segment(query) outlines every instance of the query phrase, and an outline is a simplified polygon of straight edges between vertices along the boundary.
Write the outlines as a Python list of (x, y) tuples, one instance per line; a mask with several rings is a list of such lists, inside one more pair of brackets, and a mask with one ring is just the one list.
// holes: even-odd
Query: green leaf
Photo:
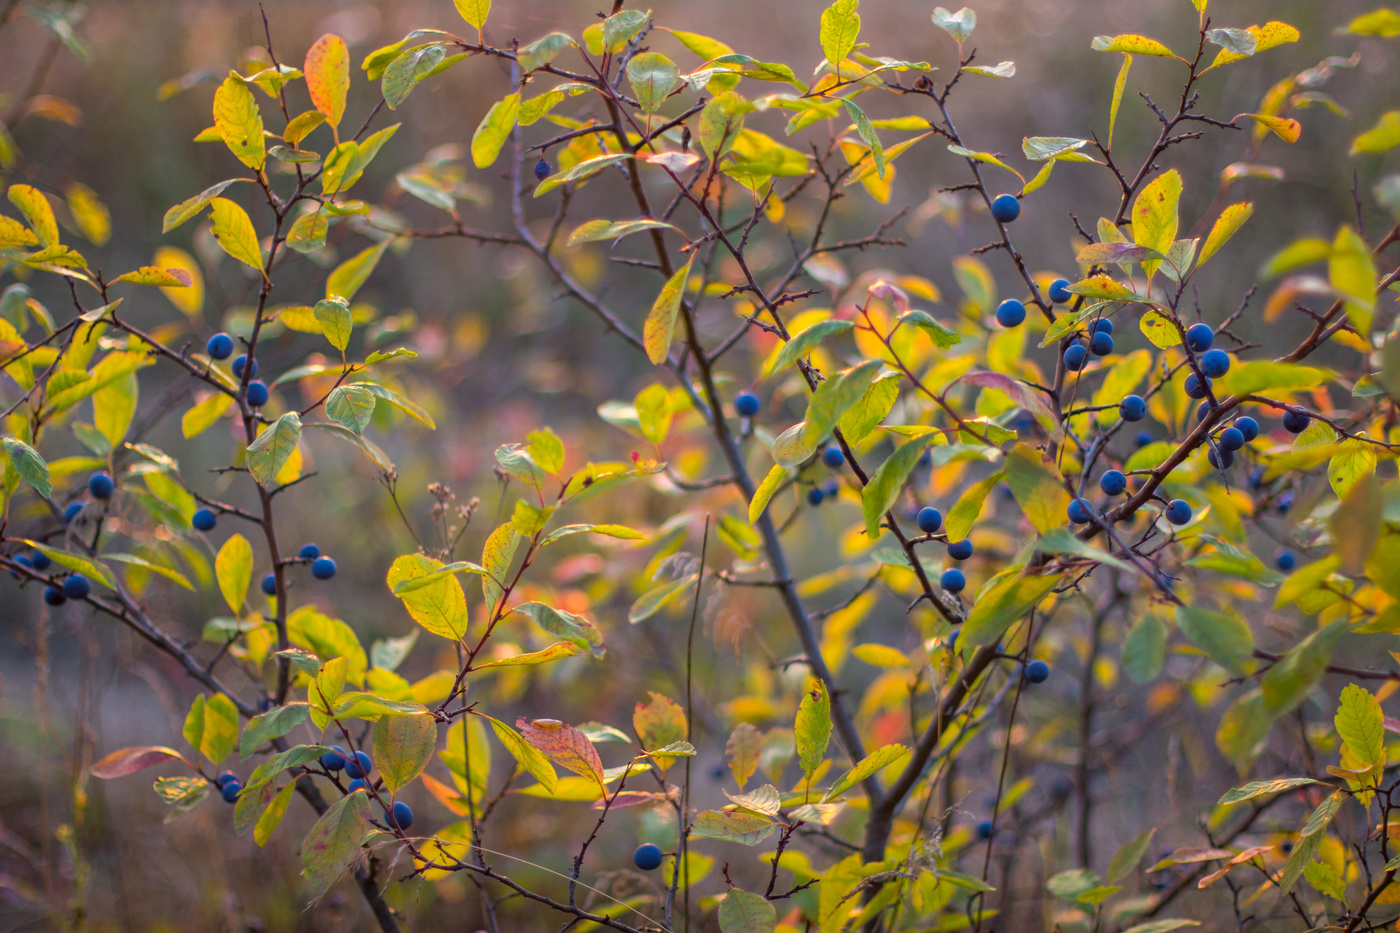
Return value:
[(478, 168), (487, 168), (495, 162), (516, 121), (520, 106), (520, 93), (516, 92), (495, 103), (483, 118), (473, 135), (471, 143), (471, 153), (474, 165)]
[(1285, 866), (1281, 878), (1278, 883), (1281, 894), (1287, 895), (1305, 868), (1312, 860), (1320, 846), (1323, 838), (1322, 832), (1330, 822), (1346, 798), (1344, 791), (1336, 791), (1322, 802), (1310, 816), (1300, 833), (1300, 839), (1295, 845)]
[(690, 832), (694, 838), (712, 838), (752, 846), (761, 843), (775, 831), (776, 825), (772, 819), (761, 814), (745, 811), (725, 811), (707, 810), (697, 814)]
[(918, 328), (926, 334), (938, 349), (945, 350), (961, 343), (961, 335), (947, 327), (923, 310), (915, 309), (901, 315), (898, 322), (902, 325), (911, 325)]
[(725, 91), (715, 96), (702, 110), (699, 122), (698, 137), (702, 151), (712, 162), (716, 162), (732, 148), (743, 127), (744, 115), (754, 109), (754, 105), (733, 91)]
[(266, 159), (263, 124), (257, 103), (248, 87), (236, 74), (231, 73), (215, 93), (213, 107), (215, 125), (220, 137), (239, 161), (255, 170), (262, 170)]
[(958, 649), (967, 656), (978, 647), (996, 642), (1011, 624), (1023, 618), (1061, 581), (1059, 575), (1021, 576), (1024, 567), (1014, 566), (1003, 571), (982, 587), (963, 627)]
[(654, 615), (670, 602), (697, 582), (699, 574), (692, 574), (680, 579), (665, 583), (646, 592), (633, 603), (629, 611), (628, 617), (629, 623), (636, 624)]
[(1043, 534), (1064, 525), (1070, 498), (1059, 471), (1039, 451), (1024, 443), (1018, 443), (1007, 456), (1004, 469), (1007, 483), (1015, 499), (1033, 526)]
[(1052, 529), (1035, 542), (1035, 548), (1045, 553), (1073, 555), (1127, 572), (1135, 572), (1136, 568), (1131, 563), (1113, 556), (1105, 551), (1081, 540), (1066, 528), (1058, 527)]
[(603, 40), (604, 50), (608, 52), (617, 52), (638, 36), (651, 16), (651, 10), (623, 10), (606, 18), (603, 23)]
[(1307, 865), (1304, 871), (1304, 876), (1314, 889), (1341, 902), (1346, 903), (1346, 883), (1339, 873), (1328, 862), (1314, 861)]
[(1329, 262), (1329, 281), (1333, 288), (1345, 301), (1345, 310), (1352, 323), (1364, 338), (1369, 334), (1375, 309), (1376, 293), (1379, 277), (1374, 257), (1366, 241), (1349, 226), (1344, 226), (1338, 232), (1333, 242)]
[(326, 414), (334, 421), (345, 426), (357, 435), (361, 434), (373, 416), (376, 403), (373, 393), (363, 386), (354, 385), (337, 387), (332, 391), (325, 404)]
[(579, 163), (565, 170), (550, 176), (536, 186), (532, 197), (538, 197), (560, 186), (591, 177), (609, 166), (631, 158), (631, 155), (624, 153), (614, 153), (595, 157)]
[(1350, 155), (1382, 152), (1400, 146), (1400, 109), (1384, 113), (1372, 128), (1354, 138), (1350, 151)]
[(331, 344), (343, 353), (348, 345), (353, 325), (352, 316), (346, 299), (337, 294), (317, 302), (314, 308), (314, 316), (323, 333)]
[[(1182, 179), (1177, 170), (1173, 169), (1159, 176), (1142, 189), (1134, 202), (1132, 210), (1132, 237), (1135, 244), (1164, 253), (1170, 249), (1176, 238), (1178, 226), (1178, 206), (1182, 188)], [(1144, 270), (1150, 277), (1160, 265), (1160, 261), (1145, 261), (1143, 265)]]
[(626, 71), (634, 96), (645, 113), (651, 114), (660, 108), (673, 89), (680, 85), (679, 72), (675, 64), (666, 56), (656, 52), (645, 52), (634, 56), (627, 66)]
[(1246, 674), (1245, 665), (1252, 654), (1254, 643), (1248, 624), (1238, 616), (1184, 606), (1179, 606), (1176, 611), (1176, 621), (1186, 638), (1212, 660), (1237, 677)]
[(215, 570), (220, 590), (231, 610), (237, 615), (241, 613), (251, 579), (252, 569), (252, 549), (247, 539), (240, 534), (235, 533), (223, 543), (215, 560)]
[(808, 780), (825, 758), (833, 726), (831, 718), (830, 699), (824, 684), (820, 679), (813, 677), (809, 682), (800, 704), (796, 717), (794, 731), (797, 750), (801, 766)]
[(503, 582), (511, 565), (520, 539), (511, 522), (506, 522), (495, 529), (484, 544), (481, 564), (487, 572), (482, 578), (483, 595), (488, 612), (493, 618), (503, 591)]
[[(555, 31), (521, 48), (518, 53), (517, 60), (523, 73), (527, 73), (543, 67), (551, 62), (561, 51), (576, 44), (572, 38), (565, 33)], [(522, 125), (529, 125), (523, 118)]]
[(1111, 860), (1106, 873), (1106, 880), (1111, 884), (1115, 884), (1127, 878), (1137, 867), (1148, 848), (1156, 831), (1155, 826), (1126, 843), (1116, 851)]
[(859, 401), (849, 408), (838, 421), (838, 427), (849, 444), (858, 444), (870, 435), (889, 413), (898, 397), (902, 375), (898, 373), (885, 373), (877, 377)]
[(223, 181), (208, 188), (199, 194), (170, 208), (164, 215), (162, 233), (169, 232), (196, 216), (229, 186), (237, 182), (245, 182), (249, 179), (236, 178)]
[(933, 435), (926, 435), (907, 441), (898, 447), (879, 467), (862, 490), (862, 506), (867, 536), (872, 540), (879, 536), (881, 521), (898, 497), (908, 476), (931, 441)]
[(435, 421), (428, 412), (415, 403), (392, 390), (380, 384), (367, 382), (352, 383), (352, 386), (364, 388), (376, 398), (387, 402), (421, 424), (430, 429), (436, 429)]
[[(387, 240), (366, 249), (342, 263), (327, 278), (326, 299), (340, 298), (349, 303), (375, 269), (388, 246), (390, 241)], [(328, 333), (328, 339), (332, 339)]]
[(238, 747), (241, 759), (246, 759), (256, 752), (261, 746), (275, 739), (283, 737), (308, 720), (309, 709), (306, 703), (290, 703), (275, 707), (250, 719), (244, 727)]
[(382, 92), (385, 102), (391, 109), (395, 109), (404, 102), (412, 90), (424, 79), (434, 73), (446, 56), (446, 47), (440, 43), (433, 43), (404, 51), (387, 66), (382, 76)]
[(1232, 789), (1220, 798), (1218, 805), (1224, 806), (1238, 803), (1268, 794), (1290, 790), (1302, 786), (1313, 785), (1330, 786), (1314, 779), (1295, 777), (1253, 782)]
[(935, 25), (945, 31), (960, 45), (969, 37), (975, 28), (977, 20), (976, 13), (971, 9), (964, 7), (955, 13), (951, 13), (943, 7), (936, 7), (932, 15), (932, 20)]
[(773, 904), (761, 895), (732, 887), (719, 901), (718, 917), (721, 933), (772, 933), (776, 928), (777, 918), (776, 909)]
[(945, 531), (949, 542), (955, 542), (965, 539), (982, 512), (986, 498), (1005, 475), (1001, 470), (992, 474), (965, 490), (945, 517)]
[(374, 727), (373, 749), (376, 768), (389, 792), (395, 794), (422, 773), (433, 758), (437, 737), (436, 723), (432, 715), (384, 716)]
[(488, 721), (497, 737), (520, 765), (537, 779), (542, 786), (553, 794), (558, 782), (558, 776), (556, 770), (543, 753), (525, 741), (518, 732), (507, 724), (482, 713), (474, 713)]
[(1099, 885), (1098, 875), (1092, 870), (1087, 868), (1083, 868), (1059, 872), (1046, 881), (1046, 889), (1056, 897), (1066, 900), (1076, 900), (1083, 894), (1093, 889)]
[(1316, 631), (1288, 651), (1284, 658), (1266, 671), (1261, 680), (1262, 696), (1266, 713), (1273, 718), (1281, 717), (1296, 708), (1324, 675), (1336, 642), (1347, 626), (1344, 622), (1336, 622)]
[(285, 413), (272, 424), (266, 427), (247, 448), (247, 466), (250, 473), (258, 484), (267, 489), (274, 484), (277, 476), (299, 443), (302, 432), (302, 425), (298, 414), (294, 411)]
[(867, 360), (855, 366), (839, 372), (820, 383), (809, 401), (802, 433), (802, 441), (806, 446), (813, 447), (829, 435), (840, 419), (850, 408), (863, 398), (881, 367), (880, 360)]
[(854, 329), (854, 322), (828, 319), (816, 323), (795, 334), (785, 343), (765, 375), (780, 372), (800, 359), (807, 357), (827, 337), (845, 333)]
[(823, 798), (824, 801), (832, 800), (852, 787), (907, 756), (910, 750), (905, 746), (898, 744), (884, 745), (863, 759), (836, 780)]
[(545, 631), (592, 653), (595, 658), (602, 658), (605, 652), (601, 633), (593, 623), (570, 612), (536, 602), (530, 602), (513, 607), (512, 612), (524, 615)]
[(685, 284), (697, 252), (692, 252), (686, 263), (669, 278), (655, 299), (644, 324), (643, 339), (648, 357), (653, 365), (660, 365), (667, 360), (676, 320), (684, 294)]
[(1380, 704), (1375, 697), (1359, 685), (1349, 683), (1341, 692), (1340, 703), (1334, 721), (1338, 733), (1354, 757), (1369, 768), (1383, 761), (1384, 737), (1384, 717)]
[(48, 499), (52, 493), (52, 484), (50, 480), (48, 464), (34, 448), (17, 438), (5, 437), (3, 443), (12, 463), (20, 477), (26, 481), (42, 498)]
[(1216, 396), (1253, 394), (1269, 390), (1287, 390), (1300, 391), (1323, 385), (1335, 375), (1329, 370), (1286, 363), (1261, 360), (1235, 363), (1226, 375), (1215, 382)]
[(296, 788), (296, 781), (291, 781), (278, 792), (258, 819), (254, 829), (254, 840), (258, 846), (265, 846), (272, 834), (280, 823), (289, 805), (292, 795)]
[(323, 814), (304, 839), (301, 846), (302, 873), (309, 883), (316, 898), (322, 896), (330, 887), (361, 855), (360, 844), (370, 829), (370, 801), (366, 793), (353, 793), (339, 799)]
[(828, 62), (832, 67), (839, 82), (841, 77), (840, 67), (856, 46), (862, 20), (857, 12), (860, 0), (836, 0), (820, 15), (820, 44)]
[(642, 218), (630, 221), (612, 222), (601, 219), (591, 220), (579, 225), (570, 235), (566, 242), (566, 247), (588, 242), (616, 240), (638, 232), (653, 229), (677, 229), (671, 224), (647, 218)]
[(863, 110), (852, 101), (842, 97), (842, 101), (860, 136), (870, 148), (871, 154), (875, 164), (878, 177), (883, 179), (885, 175), (885, 158), (884, 151), (877, 134)]
[(1154, 680), (1163, 668), (1168, 631), (1165, 623), (1154, 614), (1148, 613), (1140, 617), (1133, 625), (1123, 643), (1121, 653), (1121, 665), (1126, 675), (1135, 683), (1144, 684)]

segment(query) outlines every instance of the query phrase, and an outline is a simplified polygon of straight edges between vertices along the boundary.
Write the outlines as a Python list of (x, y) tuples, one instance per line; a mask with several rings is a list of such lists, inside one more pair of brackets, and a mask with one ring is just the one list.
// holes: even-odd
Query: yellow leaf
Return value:
[(307, 53), (304, 63), (305, 78), (312, 101), (317, 111), (324, 115), (333, 128), (337, 128), (344, 114), (349, 83), (349, 55), (345, 41), (331, 33), (320, 37)]
[(216, 556), (215, 569), (220, 590), (231, 610), (236, 614), (241, 612), (251, 578), (253, 557), (250, 542), (240, 534), (233, 534), (223, 545)]
[(236, 74), (231, 73), (215, 93), (213, 108), (215, 127), (220, 137), (239, 161), (256, 170), (262, 170), (266, 157), (263, 124), (258, 105), (251, 91)]
[(84, 237), (95, 245), (102, 246), (109, 241), (111, 234), (111, 217), (107, 208), (91, 188), (78, 182), (72, 182), (65, 191), (68, 206), (75, 222)]
[(1110, 111), (1110, 121), (1108, 131), (1108, 148), (1112, 147), (1113, 132), (1127, 78), (1132, 61), (1132, 54), (1124, 54), (1124, 60), (1115, 82)]
[(1289, 143), (1296, 143), (1300, 137), (1302, 128), (1300, 122), (1294, 119), (1262, 114), (1241, 114), (1234, 119), (1238, 119), (1245, 116), (1249, 117), (1265, 128)]
[(197, 436), (217, 421), (229, 408), (233, 402), (233, 397), (221, 392), (210, 396), (190, 408), (182, 418), (181, 424), (184, 437), (188, 439)]
[(1124, 34), (1116, 36), (1098, 36), (1093, 39), (1091, 47), (1098, 51), (1130, 53), (1161, 57), (1179, 57), (1167, 47), (1156, 40), (1136, 34)]
[(477, 168), (486, 168), (495, 162), (516, 121), (520, 106), (520, 95), (517, 91), (494, 104), (483, 118), (473, 135), (471, 145), (471, 151), (473, 162)]
[(1227, 206), (1216, 221), (1207, 237), (1197, 262), (1197, 268), (1218, 251), (1250, 217), (1253, 211), (1252, 203), (1242, 202)]
[(223, 198), (216, 198), (211, 202), (212, 232), (222, 249), (230, 256), (262, 273), (263, 258), (255, 229), (247, 213), (238, 204)]
[(686, 280), (696, 253), (692, 252), (685, 266), (675, 272), (665, 284), (655, 300), (644, 325), (644, 343), (648, 357), (654, 365), (660, 365), (667, 359), (677, 316), (683, 296)]
[(491, 0), (453, 0), (455, 7), (464, 20), (479, 31), (482, 29), (491, 9)]
[(203, 308), (205, 289), (201, 270), (195, 258), (185, 251), (174, 246), (161, 246), (155, 251), (153, 265), (159, 269), (183, 272), (190, 280), (190, 285), (183, 287), (162, 287), (161, 291), (180, 311), (189, 316), (199, 315)]
[[(1165, 253), (1169, 250), (1175, 240), (1178, 227), (1178, 206), (1182, 188), (1182, 181), (1179, 173), (1173, 169), (1156, 178), (1140, 192), (1132, 208), (1133, 243)], [(1150, 277), (1161, 264), (1161, 260), (1149, 260), (1142, 264), (1145, 271)]]
[(52, 208), (45, 196), (32, 186), (19, 184), (11, 186), (8, 190), (8, 198), (24, 215), (30, 227), (38, 237), (40, 244), (46, 247), (57, 245), (59, 241), (58, 227)]
[[(1245, 30), (1255, 37), (1256, 42), (1254, 55), (1279, 45), (1299, 41), (1300, 31), (1289, 24), (1278, 21), (1270, 21), (1263, 26), (1253, 25)], [(1212, 67), (1244, 59), (1248, 56), (1222, 48), (1210, 66)]]

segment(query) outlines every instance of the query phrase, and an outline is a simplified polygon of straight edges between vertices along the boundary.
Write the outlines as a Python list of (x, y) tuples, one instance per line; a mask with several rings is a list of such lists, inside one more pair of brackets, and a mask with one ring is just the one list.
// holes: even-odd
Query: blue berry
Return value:
[(551, 167), (547, 160), (541, 158), (535, 165), (533, 170), (535, 175), (538, 180), (542, 181), (548, 177), (551, 173)]
[(1192, 520), (1192, 510), (1188, 502), (1181, 499), (1175, 499), (1170, 502), (1164, 514), (1169, 522), (1174, 525), (1184, 525)]
[(208, 340), (206, 347), (207, 354), (213, 359), (218, 360), (226, 359), (232, 354), (234, 347), (233, 337), (225, 333), (217, 333)]
[(966, 578), (963, 572), (956, 568), (951, 568), (944, 571), (940, 578), (940, 585), (943, 590), (952, 593), (959, 593), (966, 587)]
[(35, 550), (29, 555), (29, 559), (34, 569), (40, 571), (47, 570), (52, 564), (51, 559), (43, 551)]
[(255, 408), (261, 407), (267, 403), (269, 399), (269, 390), (265, 383), (258, 381), (253, 381), (248, 385), (246, 398), (250, 407)]
[(938, 531), (942, 524), (942, 517), (940, 512), (932, 507), (924, 507), (918, 512), (916, 523), (919, 529), (926, 534), (932, 534)]
[(1012, 194), (1000, 194), (991, 201), (991, 214), (996, 221), (1002, 224), (1011, 223), (1019, 217), (1021, 210), (1020, 201)]
[(352, 778), (365, 778), (372, 770), (372, 760), (368, 754), (362, 751), (356, 751), (353, 756), (347, 756), (345, 762), (345, 773)]
[(1312, 418), (1306, 412), (1290, 408), (1283, 416), (1283, 426), (1288, 432), (1296, 435), (1306, 430), (1310, 424)]
[(303, 560), (309, 560), (313, 561), (320, 556), (320, 551), (319, 546), (313, 543), (306, 543), (298, 550), (298, 557)]
[(1050, 285), (1048, 291), (1048, 296), (1052, 302), (1059, 304), (1067, 303), (1073, 300), (1075, 296), (1069, 289), (1070, 283), (1065, 279), (1061, 278), (1053, 281)]
[(966, 560), (970, 558), (974, 552), (973, 546), (969, 540), (965, 539), (961, 541), (949, 543), (947, 546), (947, 553), (950, 558), (960, 561)]
[(1103, 332), (1111, 335), (1114, 331), (1114, 325), (1112, 319), (1103, 318), (1094, 321), (1091, 329), (1093, 333)]
[(1226, 351), (1219, 349), (1211, 349), (1201, 355), (1199, 362), (1202, 373), (1213, 379), (1222, 377), (1229, 371), (1231, 364), (1230, 356)]
[(975, 831), (978, 838), (985, 841), (991, 839), (994, 831), (994, 824), (990, 819), (980, 821), (976, 824)]
[(56, 607), (64, 605), (68, 601), (61, 588), (52, 586), (48, 586), (44, 591), (43, 597), (46, 604)]
[(830, 468), (837, 469), (841, 467), (845, 461), (844, 454), (839, 445), (831, 444), (824, 448), (822, 454), (823, 463)]
[(1257, 490), (1262, 487), (1266, 470), (1264, 466), (1257, 466), (1249, 474), (1248, 479), (1250, 487)]
[(224, 783), (220, 788), (221, 795), (225, 801), (231, 804), (236, 803), (242, 789), (241, 784), (236, 780)]
[(1279, 570), (1287, 572), (1295, 569), (1297, 562), (1297, 556), (1292, 550), (1285, 548), (1280, 548), (1275, 555), (1275, 565)]
[(65, 509), (64, 514), (64, 520), (65, 524), (71, 523), (81, 512), (84, 504), (80, 501), (71, 502)]
[(1093, 507), (1085, 498), (1074, 498), (1066, 509), (1070, 521), (1076, 524), (1085, 524), (1093, 519)]
[(1125, 474), (1118, 470), (1108, 470), (1100, 477), (1100, 488), (1107, 496), (1117, 496), (1123, 493), (1127, 487), (1127, 480)]
[(64, 578), (62, 589), (65, 596), (70, 599), (83, 599), (91, 593), (91, 583), (83, 574), (74, 573)]
[(217, 517), (211, 509), (205, 508), (200, 508), (192, 515), (191, 524), (195, 529), (206, 532), (213, 530), (216, 526), (217, 522)]
[(736, 413), (743, 417), (752, 417), (760, 411), (760, 401), (757, 395), (751, 392), (745, 391), (737, 395), (734, 402), (734, 406)]
[(1150, 432), (1144, 430), (1138, 433), (1135, 438), (1135, 445), (1140, 448), (1152, 444), (1154, 439)]
[(1208, 398), (1198, 406), (1196, 414), (1198, 421), (1204, 421), (1211, 413), (1215, 411), (1216, 407)]
[(1216, 469), (1227, 469), (1232, 465), (1234, 458), (1233, 452), (1226, 450), (1213, 448), (1208, 451), (1208, 460), (1211, 466)]
[(337, 745), (333, 745), (329, 747), (333, 750), (325, 754), (320, 757), (320, 763), (327, 771), (340, 771), (346, 766), (345, 753), (345, 749)]
[(269, 596), (275, 596), (276, 592), (276, 577), (274, 573), (269, 573), (261, 580), (261, 588), (264, 593)]
[(1147, 403), (1141, 396), (1130, 394), (1122, 399), (1119, 404), (1119, 413), (1123, 420), (1129, 422), (1136, 422), (1142, 420), (1147, 414)]
[(368, 791), (368, 783), (363, 779), (356, 779), (349, 782), (347, 786), (347, 793), (354, 793), (361, 790)]
[(1067, 348), (1063, 355), (1064, 364), (1067, 370), (1075, 372), (1082, 370), (1088, 359), (1088, 349), (1081, 344), (1075, 343)]
[(1018, 326), (1025, 320), (1026, 314), (1025, 306), (1021, 301), (1014, 299), (1006, 299), (999, 304), (995, 314), (997, 322), (1002, 326), (1008, 328)]
[(821, 504), (824, 498), (824, 494), (821, 488), (814, 487), (808, 490), (806, 498), (809, 505), (813, 506), (817, 506)]
[(954, 627), (946, 637), (945, 640), (946, 645), (950, 651), (955, 650), (957, 640), (960, 633), (960, 627)]
[(403, 831), (407, 831), (413, 823), (414, 815), (409, 805), (403, 801), (395, 801), (390, 810), (385, 811), (386, 822)]
[[(236, 357), (232, 366), (233, 375), (237, 378), (242, 379), (244, 370), (248, 363), (248, 358), (246, 354)], [(259, 367), (257, 362), (254, 358), (251, 365), (250, 379), (256, 377)]]
[(1281, 494), (1278, 499), (1276, 504), (1279, 512), (1285, 514), (1290, 511), (1294, 504), (1295, 500), (1295, 496), (1293, 491), (1289, 490)]
[(1256, 420), (1251, 417), (1245, 416), (1237, 419), (1234, 425), (1242, 434), (1246, 443), (1253, 440), (1259, 435), (1259, 426)]
[(89, 492), (95, 499), (104, 500), (110, 498), (115, 488), (115, 482), (107, 472), (99, 472), (94, 474), (89, 478), (88, 485)]
[(1097, 356), (1106, 356), (1112, 353), (1114, 348), (1114, 341), (1110, 333), (1100, 330), (1094, 333), (1090, 342), (1090, 349), (1093, 354)]
[(1230, 452), (1242, 449), (1246, 442), (1243, 432), (1236, 427), (1229, 427), (1219, 433), (1217, 442), (1221, 449)]
[(1192, 351), (1196, 353), (1202, 353), (1211, 348), (1214, 337), (1214, 332), (1210, 326), (1202, 322), (1191, 325), (1185, 332), (1185, 344)]
[(1034, 660), (1024, 666), (1024, 676), (1026, 681), (1031, 684), (1039, 684), (1045, 682), (1048, 678), (1050, 671), (1047, 663), (1041, 660)]
[(236, 782), (239, 780), (237, 775), (232, 772), (224, 772), (216, 776), (215, 783), (220, 789), (226, 784), (230, 782)]
[(335, 576), (337, 568), (335, 561), (329, 557), (319, 557), (312, 563), (312, 573), (315, 578), (323, 580), (330, 579)]
[(1203, 383), (1195, 373), (1191, 373), (1186, 378), (1184, 388), (1187, 395), (1192, 398), (1201, 399), (1205, 398), (1212, 383), (1208, 377)]
[[(18, 555), (14, 558), (14, 562), (29, 569), (33, 569), (33, 563), (29, 556), (25, 555)], [(12, 573), (12, 576), (18, 577), (18, 575)]]
[(836, 480), (831, 479), (822, 485), (822, 490), (826, 499), (835, 499), (839, 493), (840, 487)]
[(644, 871), (656, 870), (662, 863), (662, 852), (658, 845), (651, 843), (646, 843), (637, 847), (633, 857), (634, 863), (637, 868)]

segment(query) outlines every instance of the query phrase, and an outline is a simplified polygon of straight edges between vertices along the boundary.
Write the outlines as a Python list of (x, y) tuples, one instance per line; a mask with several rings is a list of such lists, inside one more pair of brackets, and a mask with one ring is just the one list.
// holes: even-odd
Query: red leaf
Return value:
[(603, 765), (597, 751), (584, 733), (574, 727), (552, 719), (527, 720), (522, 717), (517, 719), (516, 726), (525, 740), (557, 764), (581, 776), (591, 778), (598, 782), (601, 792), (604, 787)]
[(152, 747), (133, 747), (119, 750), (106, 756), (91, 767), (91, 773), (94, 777), (108, 779), (129, 775), (143, 769), (172, 760), (178, 760), (189, 764), (178, 751), (165, 747), (150, 746)]

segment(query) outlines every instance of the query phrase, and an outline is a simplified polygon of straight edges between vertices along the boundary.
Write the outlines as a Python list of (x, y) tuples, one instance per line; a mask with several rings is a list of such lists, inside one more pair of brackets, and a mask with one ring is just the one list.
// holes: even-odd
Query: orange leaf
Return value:
[(419, 777), (427, 790), (452, 813), (459, 816), (466, 816), (469, 812), (468, 800), (459, 794), (452, 788), (424, 773)]
[(332, 127), (337, 127), (344, 113), (349, 83), (349, 56), (347, 46), (343, 39), (332, 34), (325, 34), (308, 51), (304, 64), (304, 73), (312, 101), (318, 111), (325, 115)]
[(91, 773), (94, 777), (108, 779), (129, 775), (138, 771), (167, 761), (176, 760), (189, 764), (178, 752), (167, 747), (132, 747), (119, 750), (107, 755), (92, 766)]
[(1295, 119), (1259, 114), (1240, 114), (1235, 119), (1246, 116), (1251, 118), (1264, 127), (1289, 143), (1296, 143), (1300, 137), (1302, 129), (1301, 124)]
[(516, 726), (525, 740), (557, 764), (581, 776), (595, 780), (599, 784), (600, 792), (604, 790), (604, 774), (600, 756), (585, 734), (576, 728), (556, 720), (548, 719), (527, 720), (522, 717), (517, 719)]

